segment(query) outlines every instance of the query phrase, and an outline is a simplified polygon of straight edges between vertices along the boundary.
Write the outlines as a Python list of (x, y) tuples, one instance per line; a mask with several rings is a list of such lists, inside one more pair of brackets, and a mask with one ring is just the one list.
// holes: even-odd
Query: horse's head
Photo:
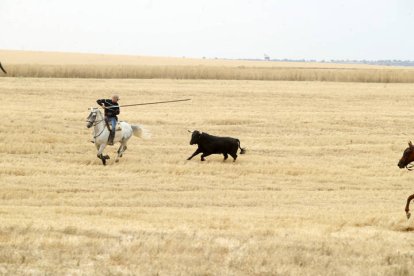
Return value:
[(398, 163), (398, 167), (401, 169), (403, 168), (407, 168), (407, 165), (414, 161), (414, 147), (410, 140), (409, 144), (408, 142), (409, 147), (404, 150), (403, 155), (399, 161)]
[(98, 115), (99, 115), (99, 111), (98, 108), (89, 108), (90, 112), (91, 111), (88, 117), (87, 118), (87, 128), (91, 128), (94, 124), (96, 120)]

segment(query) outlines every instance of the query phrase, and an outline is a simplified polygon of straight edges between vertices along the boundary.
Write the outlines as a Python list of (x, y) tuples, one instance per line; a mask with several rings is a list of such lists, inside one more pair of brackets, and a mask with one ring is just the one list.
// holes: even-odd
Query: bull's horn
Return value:
[(189, 133), (193, 133), (195, 131), (192, 131), (188, 130)]
[(410, 142), (409, 140), (408, 145), (411, 147), (413, 147), (411, 140)]

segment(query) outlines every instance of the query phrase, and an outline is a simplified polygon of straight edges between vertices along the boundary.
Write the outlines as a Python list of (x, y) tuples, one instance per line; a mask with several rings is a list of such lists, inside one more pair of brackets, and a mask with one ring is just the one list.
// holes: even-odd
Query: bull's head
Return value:
[(198, 144), (200, 137), (202, 133), (203, 132), (200, 132), (196, 130), (192, 131), (188, 130), (191, 134), (192, 132), (192, 136), (190, 141), (190, 145)]
[(409, 147), (404, 151), (403, 155), (399, 161), (398, 166), (398, 167), (402, 169), (402, 168), (406, 168), (408, 164), (409, 164), (414, 161), (414, 147), (410, 140), (410, 142), (408, 143)]

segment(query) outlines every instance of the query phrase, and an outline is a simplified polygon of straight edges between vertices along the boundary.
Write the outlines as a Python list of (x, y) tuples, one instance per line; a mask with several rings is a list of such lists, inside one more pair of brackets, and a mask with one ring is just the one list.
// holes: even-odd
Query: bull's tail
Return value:
[(146, 129), (140, 125), (131, 125), (133, 132), (134, 136), (141, 137), (139, 138), (145, 139), (149, 139), (151, 138), (151, 134), (149, 130)]
[(246, 149), (245, 148), (241, 148), (240, 142), (241, 141), (237, 139), (239, 150), (240, 148), (240, 154), (245, 154), (246, 153)]

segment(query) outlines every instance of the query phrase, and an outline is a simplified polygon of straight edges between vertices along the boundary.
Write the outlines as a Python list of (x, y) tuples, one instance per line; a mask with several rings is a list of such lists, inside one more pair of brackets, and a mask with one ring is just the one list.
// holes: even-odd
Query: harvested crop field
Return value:
[[(414, 258), (413, 220), (407, 221), (403, 210), (406, 197), (414, 191), (414, 175), (397, 167), (397, 162), (413, 133), (410, 119), (412, 108), (409, 96), (414, 93), (414, 84), (221, 80), (138, 80), (19, 78), (0, 78), (0, 94), (3, 101), (0, 143), (0, 214), (0, 274), (181, 274), (250, 275), (254, 274), (309, 275), (343, 274), (364, 275), (380, 274), (410, 275)], [(113, 146), (106, 151), (112, 157), (105, 168), (96, 157), (95, 146), (88, 141), (93, 137), (85, 122), (89, 106), (94, 106), (97, 98), (108, 96), (115, 92), (121, 95), (121, 104), (192, 97), (192, 102), (125, 108), (121, 109), (121, 120), (142, 124), (152, 132), (152, 140), (131, 138), (128, 149), (118, 164), (113, 162), (116, 150)], [(248, 153), (239, 156), (237, 162), (222, 161), (222, 156), (208, 156), (206, 162), (200, 162), (199, 157), (185, 161), (196, 148), (189, 145), (190, 136), (186, 129), (198, 129), (212, 134), (238, 137)]]
[[(412, 79), (411, 69), (345, 65), (152, 58), (140, 57), (2, 51), (2, 63), (9, 73), (0, 77), (0, 95), (2, 99), (0, 134), (0, 215), (0, 274), (44, 274), (233, 275), (278, 274), (282, 275), (371, 274), (410, 275), (414, 258), (414, 222), (405, 218), (404, 207), (407, 196), (414, 193), (413, 174), (396, 166), (412, 135), (410, 119), (412, 112), (410, 97), (414, 92), (413, 83), (401, 83)], [(86, 128), (87, 107), (96, 107), (96, 99), (110, 96), (115, 93), (121, 96), (120, 105), (147, 102), (191, 98), (188, 102), (121, 108), (120, 118), (132, 124), (142, 124), (153, 133), (150, 141), (132, 137), (119, 163), (114, 163), (117, 147), (108, 147), (105, 152), (112, 157), (105, 168), (96, 156), (91, 130)], [(187, 129), (196, 129), (215, 135), (237, 137), (248, 151), (234, 162), (217, 155), (208, 156), (203, 163), (198, 156), (189, 161), (185, 160), (194, 152)], [(293, 73), (284, 81), (268, 81), (270, 72), (279, 78), (283, 72)], [(319, 80), (327, 73), (335, 82), (305, 81)], [(228, 73), (233, 80), (213, 79)], [(124, 80), (123, 73), (132, 77)], [(65, 78), (54, 78), (63, 74)]]

